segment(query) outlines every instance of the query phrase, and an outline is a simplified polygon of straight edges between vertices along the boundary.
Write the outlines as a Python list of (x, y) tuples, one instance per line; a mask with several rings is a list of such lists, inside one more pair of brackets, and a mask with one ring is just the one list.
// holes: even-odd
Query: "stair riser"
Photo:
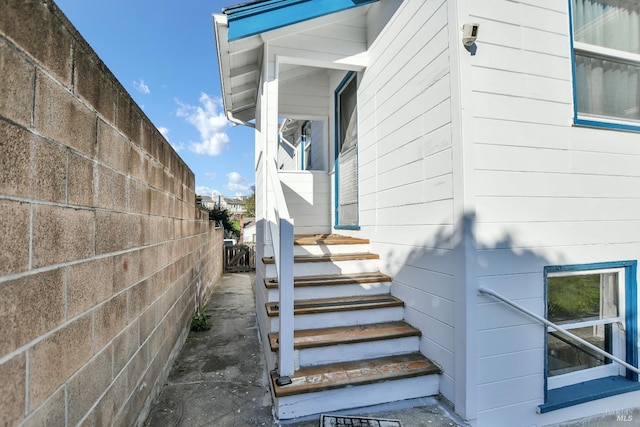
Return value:
[(294, 245), (294, 255), (312, 255), (335, 254), (348, 254), (369, 252), (369, 245), (365, 244), (350, 244), (348, 245)]
[[(367, 244), (334, 244), (332, 245), (294, 245), (294, 255), (305, 255), (336, 254), (341, 254), (369, 252), (371, 246)], [(269, 257), (274, 255), (273, 247), (268, 244), (265, 248), (264, 256)]]
[(278, 398), (274, 398), (274, 407), (277, 418), (282, 420), (323, 413), (344, 409), (362, 407), (422, 397), (432, 396), (438, 394), (439, 374), (422, 376), (351, 387), (314, 393), (308, 393)]
[[(294, 276), (308, 276), (328, 274), (351, 274), (373, 272), (378, 271), (378, 260), (361, 260), (339, 261), (294, 263)], [(267, 263), (265, 277), (277, 277), (275, 265)]]
[[(375, 283), (352, 284), (344, 285), (312, 286), (298, 287), (294, 288), (294, 299), (299, 300), (331, 298), (366, 295), (388, 294), (391, 283), (387, 282), (381, 283)], [(279, 289), (268, 289), (268, 302), (274, 302), (279, 300)]]
[[(358, 325), (376, 322), (385, 322), (398, 321), (403, 319), (403, 307), (386, 307), (371, 309), (334, 312), (296, 315), (294, 319), (294, 328), (299, 330), (304, 329), (313, 329), (333, 327)], [(270, 332), (277, 332), (279, 327), (279, 321), (278, 317), (270, 317)]]
[(297, 358), (300, 366), (313, 366), (337, 362), (344, 362), (361, 360), (400, 354), (405, 354), (419, 351), (419, 337), (416, 336), (412, 337), (407, 337), (367, 342), (348, 344), (342, 344), (322, 347), (303, 349), (298, 350)]

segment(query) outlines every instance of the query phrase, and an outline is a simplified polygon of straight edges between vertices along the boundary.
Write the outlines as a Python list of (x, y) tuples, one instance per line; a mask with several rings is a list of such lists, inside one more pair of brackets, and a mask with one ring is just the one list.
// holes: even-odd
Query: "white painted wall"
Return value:
[(290, 215), (294, 219), (295, 233), (300, 234), (327, 233), (331, 231), (330, 220), (330, 177), (325, 171), (280, 171), (279, 174)]
[[(497, 291), (541, 315), (545, 312), (543, 266), (558, 264), (572, 264), (637, 259), (640, 252), (640, 186), (640, 138), (638, 134), (572, 126), (573, 100), (568, 2), (552, 0), (540, 1), (474, 0), (465, 2), (469, 12), (469, 22), (480, 22), (480, 29), (476, 55), (470, 57), (472, 90), (465, 104), (472, 109), (473, 132), (477, 257), (477, 282)], [(543, 402), (544, 360), (544, 329), (539, 325), (486, 297), (478, 297), (477, 308), (478, 425), (511, 426), (516, 419), (519, 425), (545, 425), (624, 408), (625, 402), (640, 402), (638, 393), (598, 401), (541, 415), (536, 414), (536, 407)]]
[[(393, 277), (392, 293), (406, 301), (405, 320), (422, 330), (421, 351), (443, 368), (440, 391), (449, 400), (454, 400), (454, 297), (455, 271), (453, 267), (453, 210), (450, 83), (448, 42), (447, 9), (446, 0), (427, 1), (403, 1), (386, 25), (372, 22), (372, 28), (383, 28), (369, 49), (369, 67), (361, 74), (358, 92), (359, 136), (360, 231), (350, 233), (370, 238), (373, 251), (381, 255), (381, 268)], [(388, 14), (378, 13), (371, 16), (371, 21), (383, 16), (388, 19)]]
[[(282, 83), (279, 98), (279, 113), (281, 117), (294, 118), (301, 118), (313, 116), (321, 116), (326, 117), (329, 113), (328, 84), (327, 70), (310, 67), (298, 67), (293, 71), (289, 72), (283, 71), (280, 77)], [(294, 74), (294, 78), (287, 78), (287, 74)]]

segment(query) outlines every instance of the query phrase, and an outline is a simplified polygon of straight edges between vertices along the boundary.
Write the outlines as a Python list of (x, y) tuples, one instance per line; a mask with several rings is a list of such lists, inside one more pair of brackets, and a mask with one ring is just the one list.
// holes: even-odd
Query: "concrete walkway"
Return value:
[[(204, 332), (191, 332), (172, 368), (166, 383), (153, 405), (145, 425), (151, 427), (187, 426), (192, 427), (208, 426), (219, 427), (269, 426), (278, 425), (273, 419), (267, 379), (256, 326), (254, 293), (255, 279), (254, 274), (226, 274), (214, 291), (205, 311), (213, 328)], [(341, 412), (343, 414), (400, 420), (404, 427), (441, 427), (460, 426), (434, 397), (406, 402)], [(286, 423), (293, 427), (318, 427), (320, 416)]]

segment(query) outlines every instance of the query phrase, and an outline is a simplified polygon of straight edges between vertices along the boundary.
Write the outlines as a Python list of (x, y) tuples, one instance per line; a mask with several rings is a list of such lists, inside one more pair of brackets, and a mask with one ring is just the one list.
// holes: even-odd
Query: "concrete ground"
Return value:
[[(279, 425), (273, 419), (266, 373), (257, 331), (254, 294), (255, 278), (254, 274), (226, 274), (213, 292), (205, 311), (213, 327), (208, 331), (190, 333), (170, 372), (168, 379), (161, 392), (154, 402), (145, 426), (154, 427), (188, 426), (193, 427), (207, 426), (222, 427), (269, 426)], [(340, 412), (341, 414), (399, 420), (404, 427), (446, 427), (463, 425), (455, 421), (448, 409), (434, 398), (425, 398), (406, 402)], [(292, 427), (319, 427), (319, 415), (282, 423)]]

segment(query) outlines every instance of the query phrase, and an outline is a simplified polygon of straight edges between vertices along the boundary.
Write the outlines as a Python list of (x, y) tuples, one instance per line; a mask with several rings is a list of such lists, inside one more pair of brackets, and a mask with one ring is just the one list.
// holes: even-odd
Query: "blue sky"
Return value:
[(244, 2), (235, 0), (55, 0), (57, 4), (143, 110), (154, 124), (164, 135), (195, 174), (197, 194), (210, 195), (214, 191), (227, 196), (251, 194), (254, 181), (254, 134), (252, 129), (241, 126), (232, 126), (224, 117), (212, 19), (212, 13), (221, 13), (222, 8)]

